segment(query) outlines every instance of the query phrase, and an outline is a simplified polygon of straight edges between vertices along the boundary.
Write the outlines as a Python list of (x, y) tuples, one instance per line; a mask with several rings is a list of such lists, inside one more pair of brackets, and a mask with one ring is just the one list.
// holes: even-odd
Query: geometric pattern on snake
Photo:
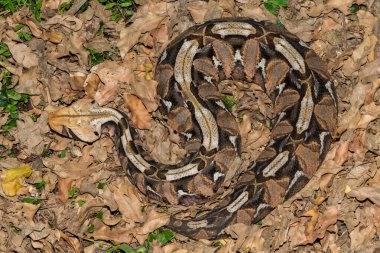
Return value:
[[(303, 188), (316, 171), (324, 159), (332, 140), (331, 133), (335, 130), (337, 118), (337, 98), (326, 66), (313, 50), (293, 35), (275, 25), (246, 18), (229, 18), (210, 21), (190, 28), (169, 44), (158, 60), (154, 77), (158, 81), (159, 109), (164, 122), (174, 121), (185, 122), (173, 130), (181, 134), (187, 154), (180, 163), (173, 165), (161, 164), (151, 160), (140, 146), (134, 144), (136, 131), (125, 114), (115, 109), (107, 108), (97, 108), (89, 112), (95, 115), (91, 123), (98, 134), (102, 126), (108, 122), (114, 122), (118, 127), (120, 158), (130, 180), (146, 195), (152, 199), (169, 204), (191, 206), (213, 201), (216, 203), (212, 209), (193, 219), (183, 219), (171, 217), (168, 228), (194, 239), (213, 239), (223, 235), (223, 229), (230, 224), (236, 222), (238, 216), (248, 216), (252, 223), (264, 218), (270, 211)], [(225, 80), (230, 80), (258, 84), (272, 102), (274, 116), (272, 120), (271, 139), (259, 157), (253, 162), (239, 175), (229, 175), (230, 168), (241, 166), (241, 141), (238, 122), (222, 102), (218, 84)], [(85, 136), (65, 128), (63, 134), (85, 141), (91, 141)], [(224, 194), (224, 185), (234, 176), (238, 179), (229, 193)], [(207, 190), (202, 189), (202, 185), (212, 185)]]

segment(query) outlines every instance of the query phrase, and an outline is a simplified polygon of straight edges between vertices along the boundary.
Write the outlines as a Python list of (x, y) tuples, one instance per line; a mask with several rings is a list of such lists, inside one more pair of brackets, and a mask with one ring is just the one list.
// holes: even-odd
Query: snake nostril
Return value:
[(98, 138), (100, 134), (98, 133), (100, 132), (94, 131), (94, 133)]

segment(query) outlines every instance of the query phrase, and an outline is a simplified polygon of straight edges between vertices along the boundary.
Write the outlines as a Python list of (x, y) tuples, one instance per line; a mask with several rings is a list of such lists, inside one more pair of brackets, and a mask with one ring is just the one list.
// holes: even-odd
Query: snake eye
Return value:
[(98, 138), (99, 136), (99, 132), (98, 131), (94, 131), (94, 133)]

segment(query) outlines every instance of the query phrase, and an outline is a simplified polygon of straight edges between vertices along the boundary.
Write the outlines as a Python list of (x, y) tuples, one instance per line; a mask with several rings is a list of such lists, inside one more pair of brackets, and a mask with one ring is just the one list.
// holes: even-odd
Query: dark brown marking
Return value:
[(217, 100), (221, 99), (221, 95), (217, 88), (214, 85), (205, 83), (198, 86), (198, 94), (201, 98), (206, 99), (212, 99)]
[(166, 64), (164, 65), (158, 65), (156, 71), (155, 80), (157, 80), (158, 81), (157, 92), (162, 98), (164, 98), (168, 95), (171, 77), (172, 78), (174, 74), (173, 66)]
[(337, 113), (335, 108), (333, 99), (328, 95), (324, 95), (318, 104), (315, 105), (314, 109), (314, 113), (317, 121), (321, 128), (330, 132), (331, 133), (336, 129), (336, 125), (337, 123), (336, 119), (337, 117)]
[(264, 161), (274, 158), (276, 156), (277, 152), (274, 148), (268, 147), (263, 151), (262, 151), (257, 159), (257, 161)]
[(234, 62), (234, 56), (233, 49), (231, 45), (223, 41), (218, 40), (214, 40), (212, 43), (215, 54), (219, 62), (221, 62), (223, 69), (227, 79), (231, 78), (232, 66)]
[(228, 112), (224, 110), (219, 110), (217, 114), (217, 124), (221, 129), (229, 134), (229, 135), (236, 136), (240, 134), (239, 128), (238, 124), (233, 116)]
[(306, 175), (310, 179), (314, 174), (318, 168), (320, 163), (319, 159), (320, 155), (319, 154), (320, 144), (314, 141), (308, 144), (302, 143), (296, 148), (296, 149), (294, 153), (297, 159), (299, 165), (302, 170)]
[(234, 149), (232, 148), (225, 148), (224, 150), (218, 151), (214, 158), (214, 161), (218, 169), (219, 169), (221, 173), (226, 174), (231, 167), (232, 167), (233, 163), (236, 158), (236, 153)]
[(192, 117), (191, 113), (188, 108), (182, 107), (177, 107), (169, 112), (168, 117), (168, 125), (174, 130), (178, 132), (186, 132), (190, 131), (193, 127)]
[(276, 59), (274, 59), (269, 61), (266, 67), (266, 81), (265, 86), (267, 94), (270, 95), (275, 88), (280, 84), (282, 83), (288, 73), (290, 69), (288, 63), (282, 60)]
[(242, 48), (242, 54), (244, 65), (244, 70), (248, 81), (252, 81), (252, 79), (255, 73), (256, 67), (260, 59), (260, 47), (258, 41), (254, 39), (248, 39), (244, 44)]
[(206, 76), (212, 77), (214, 80), (218, 82), (219, 80), (218, 72), (217, 71), (214, 65), (210, 59), (208, 58), (198, 58), (193, 61), (193, 65), (196, 70), (200, 72)]
[(190, 193), (194, 193), (199, 194), (205, 196), (210, 196), (214, 195), (213, 187), (214, 185), (213, 181), (210, 179), (204, 174), (198, 174), (191, 180), (190, 180), (187, 186), (189, 190)]
[(232, 71), (232, 79), (235, 80), (244, 80), (245, 78), (244, 67), (242, 65), (238, 64), (236, 65), (235, 65)]
[(265, 189), (266, 187), (266, 192), (268, 193), (266, 197), (267, 199), (267, 203), (271, 205), (273, 207), (275, 207), (284, 202), (284, 197), (286, 189), (281, 185), (276, 181), (278, 180), (268, 179), (264, 184)]
[(293, 89), (285, 89), (278, 98), (274, 106), (274, 110), (275, 114), (279, 114), (279, 113), (284, 111), (292, 107), (299, 102), (300, 98), (300, 93)]
[(317, 73), (323, 78), (327, 80), (331, 78), (331, 76), (327, 68), (327, 66), (315, 52), (311, 50), (308, 50), (305, 54), (305, 61), (308, 67), (313, 71)]
[(169, 182), (163, 181), (157, 187), (157, 191), (162, 197), (166, 199), (168, 203), (173, 204), (178, 204), (178, 199), (176, 190), (173, 184)]
[(283, 137), (289, 134), (293, 131), (293, 127), (289, 121), (288, 120), (285, 120), (281, 121), (272, 129), (271, 134), (272, 138), (275, 139), (280, 138), (278, 137)]

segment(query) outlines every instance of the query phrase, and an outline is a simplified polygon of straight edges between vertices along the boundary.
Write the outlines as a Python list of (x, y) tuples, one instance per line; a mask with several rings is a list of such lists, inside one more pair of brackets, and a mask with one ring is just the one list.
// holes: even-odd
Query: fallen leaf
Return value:
[(133, 23), (128, 27), (123, 29), (120, 33), (120, 38), (117, 44), (121, 54), (123, 59), (130, 49), (138, 42), (141, 35), (154, 29), (158, 28), (159, 24), (161, 24), (166, 17), (167, 19), (167, 10), (173, 7), (171, 3), (161, 2), (151, 4), (145, 8), (140, 8), (135, 15), (133, 19)]
[(347, 194), (348, 196), (357, 198), (359, 201), (363, 201), (367, 199), (371, 200), (374, 203), (379, 206), (380, 206), (380, 187), (378, 186), (362, 186), (364, 187), (359, 187), (355, 189), (353, 189), (349, 192)]
[(39, 60), (37, 55), (26, 45), (22, 43), (17, 44), (17, 43), (11, 41), (7, 41), (6, 43), (11, 53), (13, 58), (15, 59), (17, 63), (26, 68), (30, 68), (39, 64)]
[(123, 96), (126, 107), (130, 110), (131, 114), (132, 115), (131, 120), (137, 128), (144, 129), (148, 129), (151, 127), (152, 123), (152, 119), (149, 113), (146, 109), (142, 102), (136, 96), (129, 94), (124, 94)]
[(32, 172), (32, 168), (27, 164), (26, 164), (22, 166), (21, 167), (9, 169), (2, 173), (1, 174), (0, 179), (1, 177), (2, 188), (4, 192), (7, 196), (14, 196), (18, 193), (16, 192), (23, 187), (25, 178), (30, 176)]

